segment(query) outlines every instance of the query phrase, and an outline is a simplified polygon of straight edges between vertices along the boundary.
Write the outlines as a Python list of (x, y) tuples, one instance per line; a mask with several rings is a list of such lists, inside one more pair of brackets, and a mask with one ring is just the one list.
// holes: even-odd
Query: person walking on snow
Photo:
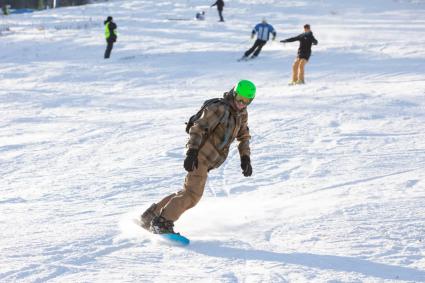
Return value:
[(317, 45), (318, 41), (314, 37), (309, 24), (304, 24), (304, 33), (294, 37), (279, 41), (285, 43), (290, 42), (299, 41), (300, 43), (297, 56), (293, 64), (292, 69), (292, 80), (289, 85), (300, 84), (304, 84), (304, 69), (311, 55), (311, 45)]
[(223, 0), (217, 0), (214, 4), (210, 5), (212, 6), (210, 7), (217, 6), (217, 8), (220, 19), (219, 21), (222, 22), (224, 22), (224, 19), (222, 13), (223, 12), (223, 8), (225, 5)]
[(233, 88), (224, 94), (220, 101), (208, 105), (202, 110), (202, 114), (189, 129), (189, 139), (186, 146), (187, 150), (183, 168), (188, 172), (182, 190), (166, 197), (157, 203), (152, 204), (141, 216), (141, 226), (146, 229), (156, 234), (162, 234), (175, 233), (173, 229), (174, 224), (185, 211), (195, 206), (199, 201), (203, 194), (209, 171), (220, 167), (225, 161), (228, 155), (230, 145), (236, 138), (239, 142), (238, 148), (240, 156), (242, 172), (245, 177), (252, 176), (252, 169), (250, 157), (250, 147), (249, 142), (251, 137), (249, 131), (247, 106), (253, 101), (256, 91), (255, 85), (247, 80), (242, 80)]
[(110, 58), (110, 56), (113, 46), (117, 39), (117, 31), (116, 33), (117, 26), (113, 21), (113, 20), (112, 16), (108, 16), (106, 21), (104, 21), (105, 31), (105, 36), (107, 44), (106, 50), (105, 51), (104, 58), (106, 59)]
[(255, 34), (257, 34), (257, 38), (254, 44), (250, 49), (246, 51), (241, 59), (242, 60), (247, 59), (250, 54), (253, 53), (252, 58), (251, 56), (252, 59), (257, 57), (261, 51), (263, 46), (266, 44), (269, 39), (271, 33), (273, 35), (272, 40), (275, 40), (276, 36), (276, 32), (273, 26), (267, 23), (267, 19), (263, 18), (262, 22), (256, 25), (252, 31), (251, 36), (251, 38), (254, 38)]

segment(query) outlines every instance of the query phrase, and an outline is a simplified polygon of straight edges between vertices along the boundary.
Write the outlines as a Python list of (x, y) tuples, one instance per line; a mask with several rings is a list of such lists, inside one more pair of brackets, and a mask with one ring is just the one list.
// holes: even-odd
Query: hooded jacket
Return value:
[(310, 31), (301, 34), (295, 37), (286, 39), (281, 41), (282, 42), (290, 42), (299, 41), (300, 45), (298, 51), (298, 57), (304, 59), (308, 60), (311, 55), (311, 46), (316, 44), (317, 46), (318, 42), (313, 35), (314, 34)]
[(234, 103), (233, 89), (223, 94), (223, 102), (213, 104), (206, 107), (200, 117), (189, 130), (189, 139), (186, 146), (189, 148), (198, 149), (199, 151), (200, 160), (206, 160), (209, 169), (218, 168), (226, 159), (228, 155), (231, 144), (236, 138), (239, 142), (238, 148), (240, 156), (246, 155), (250, 157), (250, 150), (249, 141), (251, 137), (249, 132), (248, 123), (248, 113), (246, 108), (240, 111), (236, 110)]

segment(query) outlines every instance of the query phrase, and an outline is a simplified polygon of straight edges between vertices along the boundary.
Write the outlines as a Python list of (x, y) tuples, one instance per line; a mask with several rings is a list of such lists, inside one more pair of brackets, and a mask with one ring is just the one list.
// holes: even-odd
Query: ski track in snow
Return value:
[[(144, 1), (110, 1), (106, 3), (0, 17), (0, 193), (0, 282), (180, 282), (184, 280), (199, 282), (425, 282), (425, 192), (425, 74), (424, 3), (420, 1), (308, 1), (247, 0), (227, 1), (224, 15), (226, 23), (217, 23), (217, 10), (196, 0)], [(240, 173), (238, 149), (234, 145), (225, 164), (210, 174), (202, 201), (176, 222), (176, 229), (191, 239), (190, 247), (182, 248), (160, 244), (134, 222), (151, 203), (181, 188), (185, 174), (182, 166), (186, 137), (183, 124), (205, 99), (219, 96), (241, 78), (251, 79), (257, 84), (258, 94), (249, 111), (254, 175), (246, 179)], [(278, 40), (299, 34), (305, 22), (310, 23), (319, 42), (306, 69), (307, 85), (286, 86), (298, 43), (280, 44)], [(269, 42), (255, 61), (235, 62), (252, 43), (249, 39), (250, 30), (264, 15), (279, 33), (277, 42)], [(102, 59), (105, 46), (102, 22), (111, 13), (118, 24), (119, 39), (108, 62)], [(191, 19), (198, 10), (207, 10), (207, 20), (203, 22), (166, 20), (171, 19)]]

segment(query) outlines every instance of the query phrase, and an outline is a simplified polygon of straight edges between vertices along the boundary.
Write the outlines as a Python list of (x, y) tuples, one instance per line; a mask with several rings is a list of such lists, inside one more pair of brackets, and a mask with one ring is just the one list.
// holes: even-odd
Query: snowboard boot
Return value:
[(150, 229), (151, 223), (153, 219), (159, 215), (155, 213), (155, 211), (157, 207), (157, 206), (154, 202), (141, 216), (141, 226), (145, 229), (149, 231)]
[(174, 225), (173, 221), (168, 220), (161, 216), (156, 216), (152, 221), (150, 227), (150, 231), (155, 234), (176, 234), (173, 229)]

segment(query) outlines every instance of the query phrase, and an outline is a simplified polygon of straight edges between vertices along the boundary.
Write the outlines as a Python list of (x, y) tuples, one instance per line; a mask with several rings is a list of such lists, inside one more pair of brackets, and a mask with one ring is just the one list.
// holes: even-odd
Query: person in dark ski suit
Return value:
[(292, 80), (289, 84), (304, 84), (304, 69), (311, 55), (311, 45), (317, 45), (318, 41), (314, 37), (309, 24), (305, 24), (304, 27), (304, 33), (294, 37), (279, 41), (285, 43), (290, 42), (299, 41), (300, 43), (297, 56), (293, 64), (292, 69)]
[(214, 4), (210, 5), (212, 6), (210, 7), (217, 6), (217, 8), (220, 19), (219, 21), (222, 22), (224, 22), (224, 19), (222, 13), (223, 12), (223, 8), (225, 5), (223, 0), (217, 0)]
[(110, 58), (110, 56), (113, 46), (117, 39), (117, 31), (116, 33), (117, 26), (113, 21), (113, 20), (112, 16), (108, 16), (106, 21), (104, 21), (105, 31), (105, 37), (107, 44), (106, 50), (105, 51), (104, 58), (106, 59)]
[(257, 34), (257, 38), (254, 44), (250, 49), (245, 52), (242, 58), (242, 59), (246, 59), (252, 52), (253, 54), (251, 58), (254, 58), (258, 56), (261, 51), (263, 46), (266, 44), (269, 39), (271, 33), (273, 35), (272, 40), (275, 40), (276, 36), (276, 32), (273, 26), (267, 23), (267, 19), (263, 18), (262, 22), (256, 25), (252, 31), (251, 36), (251, 38), (254, 38), (255, 34)]
[(255, 97), (256, 87), (252, 82), (245, 80), (240, 80), (237, 85), (228, 92), (224, 93), (223, 99), (205, 107), (200, 118), (193, 123), (189, 130), (189, 139), (186, 146), (187, 150), (183, 168), (188, 172), (182, 190), (166, 197), (157, 203), (152, 204), (141, 216), (141, 226), (146, 229), (156, 234), (175, 233), (173, 229), (174, 223), (185, 211), (195, 206), (202, 197), (209, 171), (220, 167), (225, 161), (228, 155), (230, 146), (236, 138), (239, 142), (238, 148), (241, 159), (241, 165), (243, 176), (248, 177), (252, 175), (252, 169), (250, 157), (250, 147), (249, 142), (251, 137), (248, 126), (248, 116), (247, 107)]

